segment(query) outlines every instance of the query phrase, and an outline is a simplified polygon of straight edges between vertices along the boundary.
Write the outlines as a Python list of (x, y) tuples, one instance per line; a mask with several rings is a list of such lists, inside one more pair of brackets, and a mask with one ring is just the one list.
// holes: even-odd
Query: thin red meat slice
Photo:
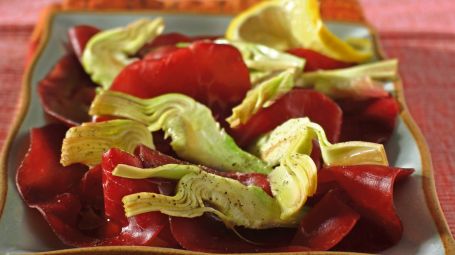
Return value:
[(80, 61), (81, 57), (86, 45), (90, 39), (92, 37), (100, 31), (99, 29), (93, 26), (87, 25), (78, 25), (73, 27), (68, 30), (68, 36), (71, 48), (78, 58)]
[(273, 196), (272, 193), (269, 181), (268, 180), (267, 175), (258, 173), (241, 173), (238, 172), (234, 173), (215, 173), (238, 181), (247, 186), (253, 185), (263, 189), (265, 192), (271, 196)]
[(364, 100), (343, 99), (337, 101), (343, 112), (343, 123), (342, 123), (340, 139), (342, 141), (358, 140), (379, 143), (386, 143), (391, 136), (394, 130), (399, 112), (399, 105), (393, 97), (385, 97), (381, 98), (372, 98)]
[(334, 101), (321, 93), (312, 90), (302, 89), (294, 89), (280, 98), (270, 106), (261, 110), (252, 116), (248, 122), (233, 129), (231, 133), (238, 144), (242, 146), (246, 146), (261, 135), (266, 133), (288, 120), (292, 118), (305, 117), (309, 117), (311, 121), (318, 123), (324, 128), (328, 139), (332, 142), (337, 142), (341, 126), (342, 115), (342, 111)]
[[(274, 231), (274, 229), (262, 230), (254, 230), (255, 239), (264, 241), (268, 240), (268, 243), (255, 244), (246, 241), (238, 236), (231, 230), (227, 229), (223, 223), (208, 215), (195, 218), (189, 218), (171, 217), (171, 230), (176, 240), (183, 248), (194, 251), (206, 252), (225, 253), (252, 252), (271, 252), (306, 251), (311, 250), (306, 247), (295, 245), (283, 245), (284, 239), (289, 238), (287, 242), (291, 241), (289, 233), (295, 232), (295, 230), (285, 230), (281, 229)], [(275, 241), (270, 241), (271, 238)]]
[(148, 235), (154, 235), (156, 231), (157, 233), (167, 224), (167, 216), (164, 215), (158, 212), (154, 212), (142, 214), (135, 217), (126, 218), (122, 202), (122, 198), (127, 195), (140, 192), (151, 192), (158, 193), (159, 191), (156, 184), (147, 179), (139, 180), (125, 178), (114, 176), (111, 173), (118, 164), (124, 164), (142, 168), (142, 162), (136, 157), (132, 155), (115, 148), (112, 148), (103, 155), (102, 163), (103, 173), (103, 187), (105, 206), (105, 216), (111, 221), (118, 224), (123, 227), (128, 226), (128, 228), (136, 228), (140, 233), (148, 229), (150, 233), (145, 234)]
[[(83, 187), (92, 184), (97, 187), (95, 192), (101, 192), (101, 194), (92, 194), (100, 197), (104, 194), (104, 210), (102, 216), (102, 222), (98, 225), (94, 222), (95, 226), (90, 232), (95, 239), (96, 245), (137, 245), (170, 246), (171, 244), (160, 237), (160, 231), (168, 226), (168, 217), (158, 212), (145, 213), (132, 217), (126, 218), (124, 212), (121, 200), (123, 196), (138, 192), (157, 192), (157, 185), (146, 180), (135, 180), (112, 176), (112, 170), (119, 164), (125, 164), (140, 167), (142, 166), (139, 159), (129, 154), (118, 149), (111, 149), (103, 155), (102, 163), (100, 167), (93, 168), (89, 171), (95, 171), (92, 175), (91, 182), (89, 177), (82, 179), (87, 182)], [(77, 229), (82, 230), (81, 226), (81, 218)], [(98, 187), (103, 187), (100, 191)], [(87, 201), (82, 201), (87, 205)]]
[(98, 211), (103, 212), (104, 210), (104, 203), (102, 181), (102, 176), (103, 172), (101, 166), (97, 165), (89, 170), (85, 174), (81, 180), (79, 185), (79, 189), (81, 200), (90, 205), (90, 206)]
[(141, 164), (142, 164), (144, 168), (152, 168), (167, 164), (188, 164), (187, 162), (177, 159), (161, 152), (157, 150), (152, 149), (142, 144), (137, 146), (134, 152), (135, 155), (141, 160)]
[(229, 108), (241, 101), (251, 86), (249, 79), (249, 73), (247, 68), (242, 59), (240, 52), (235, 48), (229, 45), (222, 45), (204, 41), (200, 41), (191, 44), (189, 47), (179, 49), (158, 60), (144, 60), (136, 61), (124, 68), (114, 81), (111, 88), (112, 90), (126, 93), (143, 98), (149, 98), (168, 93), (181, 93), (189, 96), (209, 106), (212, 110)]
[(60, 124), (51, 124), (44, 127), (32, 129), (30, 135), (30, 147), (17, 171), (16, 178), (16, 183), (20, 194), (29, 207), (38, 209), (58, 237), (66, 244), (71, 244), (75, 243), (80, 244), (89, 245), (93, 244), (94, 240), (77, 229), (82, 206), (78, 193), (80, 188), (79, 184), (84, 175), (87, 170), (86, 166), (75, 165), (64, 167), (59, 163), (61, 143), (67, 129), (68, 128)]
[(337, 195), (335, 191), (330, 191), (305, 215), (301, 222), (297, 233), (292, 242), (293, 244), (307, 247), (313, 250), (320, 250), (324, 251), (330, 249), (340, 242), (352, 229), (356, 224), (359, 218), (359, 214), (343, 202)]
[(100, 31), (98, 28), (87, 25), (78, 25), (69, 29), (68, 36), (70, 48), (70, 52), (61, 58), (53, 68), (39, 84), (38, 91), (45, 112), (50, 119), (59, 121), (71, 126), (77, 125), (83, 122), (91, 121), (88, 113), (88, 109), (95, 95), (95, 85), (91, 80), (89, 76), (84, 71), (79, 61), (81, 59), (82, 53), (87, 43), (91, 37)]
[(62, 193), (44, 202), (32, 205), (28, 204), (32, 208), (36, 208), (43, 216), (53, 231), (64, 244), (71, 246), (94, 246), (97, 242), (96, 238), (94, 238), (82, 232), (78, 227), (80, 214), (82, 207), (80, 199), (78, 195), (72, 192), (67, 193)]
[(256, 252), (260, 251), (260, 247), (256, 245), (247, 242), (238, 237), (233, 231), (226, 228), (224, 224), (208, 215), (195, 218), (191, 218), (171, 217), (171, 230), (174, 237), (183, 248), (194, 251), (226, 253), (233, 252)]
[(313, 140), (312, 143), (312, 150), (310, 154), (311, 159), (312, 159), (315, 164), (318, 170), (319, 169), (321, 168), (323, 163), (322, 160), (322, 153), (319, 144), (316, 140)]
[(359, 215), (336, 197), (334, 193), (328, 193), (303, 219), (297, 233), (295, 229), (275, 229), (255, 230), (237, 229), (242, 238), (241, 238), (232, 231), (226, 228), (223, 223), (208, 215), (203, 216), (191, 219), (175, 217), (171, 217), (171, 229), (175, 238), (183, 248), (195, 251), (224, 253), (231, 252), (280, 252), (293, 251), (328, 250), (334, 246), (348, 234), (357, 222)]
[(77, 186), (87, 169), (84, 165), (75, 165), (64, 167), (60, 164), (60, 151), (61, 143), (65, 135), (67, 129), (64, 125), (52, 124), (41, 128), (35, 128), (30, 131), (30, 147), (16, 173), (16, 183), (19, 191), (23, 199), (30, 205), (31, 205), (52, 199), (58, 195), (78, 188)]
[(333, 59), (317, 52), (309, 49), (301, 48), (294, 48), (286, 51), (289, 53), (302, 58), (306, 60), (304, 68), (304, 71), (309, 72), (307, 71), (327, 70), (345, 68), (352, 66), (354, 64), (340, 61)]
[(83, 122), (87, 122), (92, 119), (88, 114), (88, 110), (95, 95), (95, 88), (96, 86), (85, 72), (74, 54), (65, 54), (57, 63), (44, 79), (39, 82), (38, 91), (45, 113), (51, 117), (69, 126), (74, 126)]
[(171, 145), (171, 143), (172, 139), (169, 137), (165, 138), (165, 136), (164, 131), (159, 130), (152, 133), (153, 138), (153, 142), (156, 150), (166, 155), (168, 155), (174, 158), (178, 157)]
[(70, 193), (74, 196), (78, 196), (80, 207), (78, 220), (75, 226), (83, 233), (92, 237), (110, 237), (119, 232), (115, 231), (114, 233), (108, 231), (108, 227), (104, 215), (104, 202), (102, 186), (102, 169), (100, 165), (97, 165), (87, 171), (82, 179), (81, 179), (78, 192)]
[(151, 184), (146, 181), (137, 182), (133, 179), (130, 179), (113, 176), (112, 173), (113, 169), (119, 164), (124, 164), (138, 167), (142, 167), (140, 160), (133, 156), (118, 149), (114, 148), (103, 154), (102, 162), (102, 182), (104, 197), (105, 214), (107, 218), (121, 225), (122, 227), (128, 224), (128, 222), (124, 212), (122, 198), (126, 195), (139, 192), (139, 189), (144, 189), (143, 192), (150, 188), (150, 192), (156, 192), (157, 190), (154, 184)]
[(208, 252), (274, 252), (297, 251), (322, 250), (328, 250), (338, 243), (345, 236), (349, 233), (358, 220), (359, 216), (355, 211), (338, 199), (334, 192), (330, 192), (302, 219), (301, 225), (294, 236), (295, 229), (278, 229), (256, 230), (246, 230), (251, 233), (239, 230), (242, 237), (256, 243), (247, 242), (243, 239), (239, 238), (234, 232), (226, 228), (223, 223), (207, 215), (191, 219), (175, 217), (171, 217), (171, 229), (174, 236), (181, 246), (190, 250)]
[(374, 165), (359, 165), (357, 166), (345, 166), (329, 167), (321, 169), (318, 174), (318, 189), (317, 193), (323, 193), (328, 190), (333, 189), (341, 189), (345, 194), (351, 208), (355, 209), (361, 216), (359, 223), (347, 237), (342, 242), (338, 248), (348, 247), (348, 251), (377, 252), (393, 245), (399, 241), (402, 235), (403, 227), (394, 207), (393, 200), (393, 188), (396, 181), (411, 174), (414, 170)]

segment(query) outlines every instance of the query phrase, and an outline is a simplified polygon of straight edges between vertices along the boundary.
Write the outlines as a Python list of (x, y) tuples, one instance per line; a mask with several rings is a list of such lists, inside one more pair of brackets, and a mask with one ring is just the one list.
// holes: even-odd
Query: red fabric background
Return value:
[[(435, 0), (431, 1), (419, 0), (360, 0), (363, 6), (366, 18), (378, 29), (381, 39), (381, 43), (389, 57), (400, 58), (400, 72), (404, 82), (405, 95), (411, 113), (422, 130), (429, 146), (432, 155), (438, 196), (452, 233), (455, 233), (455, 164), (455, 139), (452, 133), (455, 129), (455, 14), (455, 0)], [(29, 39), (41, 8), (51, 3), (61, 2), (57, 0), (10, 1), (2, 0), (0, 4), (0, 77), (0, 101), (3, 105), (0, 109), (0, 149), (4, 146), (5, 138), (18, 109), (21, 80), (23, 74)]]

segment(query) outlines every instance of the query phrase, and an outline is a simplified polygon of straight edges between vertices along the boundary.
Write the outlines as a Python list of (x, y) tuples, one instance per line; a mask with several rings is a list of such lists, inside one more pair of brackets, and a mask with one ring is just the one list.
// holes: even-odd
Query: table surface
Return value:
[[(383, 48), (389, 57), (398, 58), (400, 62), (400, 73), (404, 82), (405, 95), (411, 114), (422, 131), (427, 141), (431, 153), (438, 197), (453, 235), (455, 232), (455, 166), (455, 139), (452, 133), (455, 128), (455, 76), (452, 72), (455, 68), (455, 14), (455, 0), (435, 0), (431, 1), (421, 0), (360, 0), (366, 17), (378, 30)], [(0, 0), (0, 64), (0, 101), (3, 105), (0, 109), (0, 148), (3, 148), (5, 140), (18, 108), (21, 79), (24, 71), (29, 39), (39, 15), (39, 11), (47, 4), (61, 2), (57, 0), (12, 1)]]

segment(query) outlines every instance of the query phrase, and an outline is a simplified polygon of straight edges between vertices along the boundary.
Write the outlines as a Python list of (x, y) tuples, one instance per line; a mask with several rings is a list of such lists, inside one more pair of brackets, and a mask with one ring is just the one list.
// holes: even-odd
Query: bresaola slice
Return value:
[(337, 101), (343, 112), (343, 120), (341, 130), (340, 141), (348, 141), (357, 140), (378, 143), (385, 143), (388, 141), (392, 134), (396, 125), (396, 120), (399, 113), (399, 105), (393, 97), (389, 96), (390, 97), (372, 98), (362, 100), (346, 99), (341, 99)]
[(185, 218), (171, 217), (171, 229), (175, 238), (183, 248), (195, 251), (223, 253), (256, 252), (317, 251), (322, 251), (329, 250), (347, 235), (355, 225), (360, 215), (348, 206), (336, 196), (334, 192), (329, 192), (320, 202), (305, 215), (298, 229), (280, 229), (250, 230), (250, 236), (244, 234), (246, 232), (238, 231), (241, 237), (225, 227), (223, 223), (207, 215), (191, 219)]
[(258, 247), (243, 240), (237, 236), (230, 230), (225, 227), (223, 223), (214, 219), (207, 215), (194, 218), (189, 218), (171, 217), (171, 230), (174, 237), (183, 248), (194, 251), (207, 252), (229, 253), (230, 252), (250, 252), (257, 251)]
[(292, 118), (305, 117), (309, 117), (311, 121), (317, 123), (323, 127), (326, 133), (328, 140), (332, 142), (336, 142), (339, 136), (342, 119), (342, 111), (334, 101), (321, 93), (312, 90), (302, 89), (293, 89), (275, 102), (267, 108), (262, 109), (252, 116), (248, 122), (233, 129), (231, 133), (238, 144), (242, 146), (246, 146), (263, 134), (267, 133), (286, 121)]
[(87, 25), (78, 25), (69, 29), (68, 35), (70, 50), (67, 54), (62, 57), (53, 68), (39, 84), (38, 91), (45, 113), (50, 117), (69, 126), (77, 125), (83, 122), (90, 121), (91, 117), (88, 114), (89, 107), (95, 95), (95, 89), (96, 85), (84, 71), (79, 61), (86, 45), (90, 38), (100, 31), (98, 28)]
[(140, 192), (139, 190), (150, 192), (156, 192), (157, 188), (156, 185), (150, 183), (145, 180), (141, 180), (139, 183), (132, 179), (120, 178), (111, 175), (113, 170), (118, 164), (124, 164), (138, 167), (142, 167), (141, 161), (135, 157), (118, 149), (114, 148), (104, 154), (102, 160), (102, 176), (104, 199), (104, 204), (105, 214), (107, 218), (112, 220), (121, 225), (122, 227), (128, 224), (128, 222), (126, 218), (121, 200), (125, 195)]
[(403, 229), (401, 222), (396, 212), (393, 201), (393, 192), (395, 183), (413, 173), (413, 169), (407, 169), (373, 165), (359, 165), (357, 166), (339, 166), (324, 168), (319, 171), (318, 176), (318, 189), (317, 194), (323, 193), (328, 190), (341, 190), (345, 196), (351, 208), (358, 212), (361, 216), (359, 222), (353, 230), (337, 248), (344, 250), (366, 252), (377, 252), (396, 244), (400, 239), (402, 235)]
[(17, 171), (16, 176), (16, 182), (18, 190), (22, 197), (29, 207), (37, 209), (44, 217), (54, 232), (65, 244), (76, 245), (93, 245), (93, 238), (87, 236), (77, 229), (78, 219), (82, 206), (79, 195), (79, 184), (84, 175), (87, 170), (85, 166), (75, 165), (64, 167), (59, 164), (60, 147), (67, 128), (60, 124), (51, 124), (41, 128), (35, 128), (31, 130), (29, 149)]
[(96, 239), (83, 233), (78, 227), (79, 219), (79, 214), (81, 211), (82, 207), (80, 199), (78, 195), (71, 192), (67, 192), (58, 195), (44, 202), (32, 205), (29, 205), (29, 207), (37, 209), (42, 215), (58, 238), (66, 245), (80, 247), (96, 245), (97, 241)]
[(92, 119), (88, 114), (88, 110), (92, 101), (95, 96), (95, 90), (96, 86), (85, 72), (74, 54), (68, 53), (59, 60), (53, 68), (38, 85), (38, 93), (40, 97), (42, 105), (46, 114), (69, 126), (78, 125), (83, 122), (87, 122)]
[(304, 217), (301, 222), (297, 232), (292, 242), (293, 244), (307, 247), (312, 250), (328, 250), (340, 242), (352, 229), (356, 224), (359, 218), (359, 214), (343, 202), (334, 191), (329, 191), (324, 196)]
[[(283, 236), (278, 236), (276, 232), (272, 235), (273, 231), (272, 229), (260, 231), (255, 231), (256, 238), (261, 239), (275, 239), (276, 242), (269, 241), (268, 243), (256, 244), (238, 236), (233, 231), (226, 228), (222, 222), (217, 220), (209, 215), (205, 215), (195, 218), (187, 218), (171, 217), (171, 230), (174, 237), (183, 248), (194, 251), (219, 253), (266, 252), (287, 252), (310, 251), (307, 247), (296, 245), (283, 245), (282, 241)], [(281, 230), (281, 234), (285, 233)], [(291, 233), (295, 231), (290, 230)]]
[(267, 175), (259, 173), (231, 173), (217, 172), (219, 173), (214, 173), (216, 174), (236, 180), (247, 186), (253, 185), (263, 189), (265, 192), (271, 196), (273, 196), (272, 193), (270, 184), (268, 180)]
[(61, 143), (65, 135), (67, 127), (57, 124), (52, 124), (41, 128), (35, 128), (30, 131), (30, 147), (21, 164), (17, 170), (16, 177), (16, 183), (19, 191), (23, 199), (30, 205), (34, 205), (52, 199), (57, 196), (66, 192), (77, 190), (80, 181), (87, 169), (84, 165), (73, 165), (68, 167), (64, 167), (59, 163), (60, 157), (60, 151)]
[(203, 41), (198, 41), (187, 47), (179, 49), (158, 60), (142, 60), (136, 61), (124, 68), (114, 81), (111, 87), (111, 90), (127, 93), (134, 96), (142, 98), (149, 98), (168, 93), (180, 93), (191, 97), (198, 101), (207, 105), (213, 110), (220, 109), (227, 109), (240, 102), (251, 87), (249, 79), (249, 73), (240, 53), (237, 49), (229, 45), (224, 45)]
[(79, 223), (77, 225), (79, 229), (91, 231), (92, 230), (97, 231), (105, 223), (104, 210), (104, 202), (102, 182), (102, 176), (103, 172), (101, 166), (97, 165), (87, 171), (81, 180), (79, 184), (79, 193), (80, 201), (83, 201), (84, 207), (85, 208), (81, 208), (81, 215)]
[[(151, 212), (142, 214), (132, 217), (126, 218), (123, 207), (122, 198), (127, 195), (139, 192), (158, 192), (158, 185), (148, 180), (137, 180), (118, 177), (111, 175), (114, 168), (119, 164), (131, 165), (137, 167), (143, 167), (140, 159), (132, 155), (114, 148), (106, 152), (103, 156), (101, 165), (103, 170), (102, 182), (104, 197), (105, 216), (111, 224), (116, 224), (120, 226), (121, 232), (115, 237), (103, 241), (103, 245), (152, 245), (161, 231), (168, 223), (168, 217), (158, 212)], [(159, 243), (163, 243), (161, 239)]]
[(188, 163), (172, 157), (168, 155), (164, 154), (157, 150), (152, 149), (142, 144), (137, 146), (134, 152), (135, 155), (141, 160), (141, 164), (142, 164), (144, 168), (152, 168), (167, 164), (188, 164)]

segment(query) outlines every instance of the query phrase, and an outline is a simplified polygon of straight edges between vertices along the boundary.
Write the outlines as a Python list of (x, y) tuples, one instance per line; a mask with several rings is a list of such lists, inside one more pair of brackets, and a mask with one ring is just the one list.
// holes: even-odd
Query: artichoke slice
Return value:
[(220, 126), (213, 117), (209, 108), (189, 97), (181, 94), (168, 94), (149, 99), (142, 99), (121, 93), (109, 91), (104, 91), (98, 95), (93, 102), (89, 114), (98, 115), (116, 116), (131, 119), (147, 125), (150, 131), (156, 131), (162, 129), (166, 136), (170, 136), (172, 140), (171, 145), (179, 157), (194, 163), (201, 164), (224, 171), (270, 173), (271, 169), (263, 161), (239, 148), (234, 141)]
[(295, 219), (281, 220), (281, 208), (277, 200), (270, 196), (261, 188), (254, 186), (246, 186), (236, 180), (205, 172), (196, 166), (182, 166), (172, 164), (150, 169), (143, 169), (119, 164), (113, 171), (113, 175), (127, 178), (148, 177), (179, 179), (175, 195), (171, 196), (145, 192), (128, 195), (123, 198), (126, 216), (128, 217), (147, 212), (158, 211), (168, 215), (191, 218), (200, 216), (205, 213), (212, 213), (219, 217), (228, 227), (241, 226), (257, 229), (284, 226), (291, 226), (299, 222)]
[(138, 144), (143, 144), (154, 149), (153, 139), (151, 134), (145, 125), (135, 121), (129, 120), (111, 120), (111, 121), (88, 123), (84, 123), (80, 126), (73, 127), (68, 130), (64, 139), (61, 151), (61, 158), (60, 162), (64, 167), (76, 163), (81, 163), (89, 166), (93, 166), (99, 164), (103, 153), (113, 147), (118, 148), (127, 152), (132, 153)]
[(290, 91), (294, 86), (295, 69), (288, 69), (262, 82), (250, 90), (248, 92), (241, 104), (233, 108), (233, 114), (225, 120), (233, 127), (246, 123), (252, 116), (262, 108), (266, 108), (283, 95)]
[(385, 91), (383, 81), (388, 80), (388, 81), (397, 79), (398, 63), (397, 59), (392, 59), (345, 68), (333, 70), (324, 70), (302, 73), (299, 76), (296, 81), (295, 87), (303, 87), (305, 88), (312, 87), (316, 90), (333, 98), (348, 97), (365, 97), (378, 95), (381, 96), (386, 96), (387, 92)]
[(163, 31), (164, 25), (162, 18), (157, 18), (153, 20), (141, 19), (130, 24), (126, 27), (109, 29), (98, 33), (89, 40), (82, 54), (82, 64), (86, 72), (91, 75), (93, 81), (101, 85), (104, 89), (108, 89), (115, 78), (125, 66), (138, 59), (129, 58), (143, 47), (145, 44), (153, 39)]
[(328, 140), (322, 127), (319, 125), (310, 121), (308, 117), (291, 119), (279, 126), (269, 133), (262, 136), (256, 143), (251, 146), (250, 151), (266, 162), (271, 166), (278, 164), (280, 159), (284, 156), (286, 152), (292, 145), (294, 140), (301, 138), (302, 140), (297, 151), (303, 154), (309, 154), (312, 149), (312, 140), (317, 139), (321, 148), (322, 156), (325, 165), (329, 166), (340, 165), (354, 165), (365, 164), (388, 165), (388, 161), (383, 145), (374, 143), (359, 141), (353, 141), (331, 144)]

